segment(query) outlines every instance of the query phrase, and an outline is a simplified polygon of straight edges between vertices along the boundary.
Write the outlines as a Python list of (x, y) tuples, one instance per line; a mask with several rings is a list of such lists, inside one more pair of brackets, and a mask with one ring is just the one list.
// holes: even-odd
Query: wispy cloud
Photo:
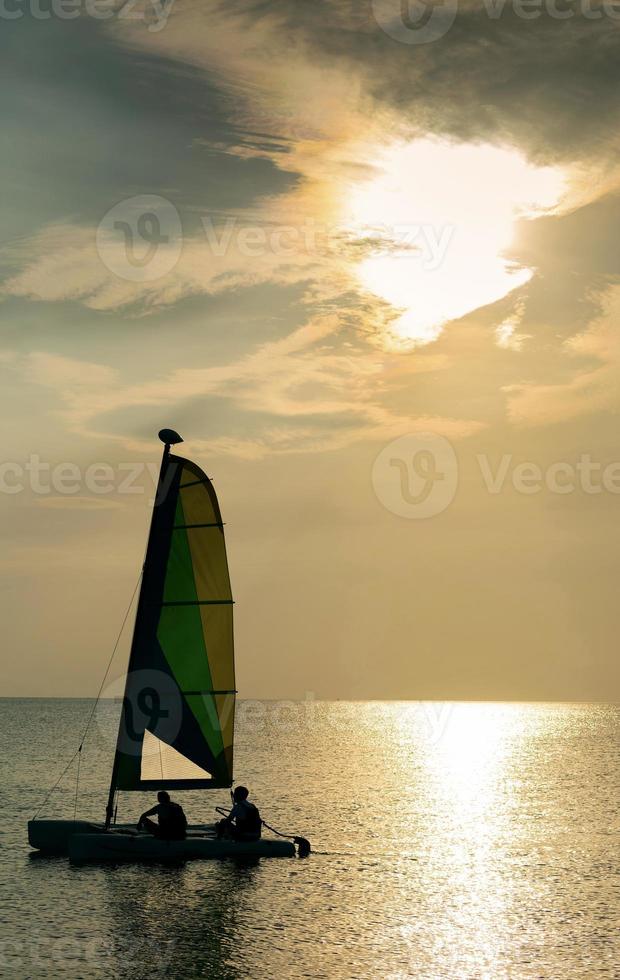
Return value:
[[(377, 351), (349, 349), (337, 354), (332, 342), (343, 325), (336, 315), (316, 318), (280, 340), (268, 343), (233, 363), (220, 366), (174, 370), (162, 377), (134, 384), (123, 384), (118, 372), (109, 367), (42, 352), (31, 354), (14, 366), (31, 382), (53, 389), (59, 400), (59, 412), (72, 431), (92, 438), (116, 438), (132, 450), (150, 452), (151, 444), (115, 431), (113, 423), (106, 424), (106, 419), (138, 407), (160, 408), (163, 403), (169, 413), (200, 398), (216, 395), (247, 414), (250, 437), (222, 436), (189, 444), (197, 448), (254, 458), (270, 453), (319, 451), (341, 447), (360, 440), (395, 436), (403, 432), (430, 427), (458, 439), (481, 429), (481, 422), (447, 418), (411, 417), (392, 412), (381, 403), (385, 358)], [(416, 366), (419, 371), (438, 370), (443, 360), (430, 357)], [(271, 416), (273, 423), (251, 428), (252, 415)]]
[(620, 286), (614, 285), (608, 289), (603, 300), (604, 310), (601, 316), (595, 319), (587, 330), (568, 339), (563, 346), (563, 355), (572, 374), (571, 380), (555, 384), (520, 384), (507, 387), (509, 417), (515, 423), (521, 425), (538, 425), (567, 421), (584, 415), (617, 410), (620, 383)]

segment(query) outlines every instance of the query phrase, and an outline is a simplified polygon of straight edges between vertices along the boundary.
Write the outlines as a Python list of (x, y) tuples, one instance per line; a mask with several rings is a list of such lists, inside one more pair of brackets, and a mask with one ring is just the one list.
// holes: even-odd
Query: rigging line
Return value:
[(139, 575), (126, 611), (110, 657), (102, 680), (93, 706), (81, 739), (79, 750), (81, 752), (82, 747), (91, 724), (105, 683), (120, 641), (135, 598), (142, 576), (142, 570)]
[(79, 791), (80, 767), (81, 759), (82, 745), (79, 746), (78, 753), (78, 759), (76, 779), (76, 785), (74, 807), (74, 822), (77, 818), (78, 795)]
[(142, 576), (142, 571), (141, 571), (135, 586), (128, 606), (123, 619), (122, 624), (111, 654), (92, 709), (77, 749), (35, 813), (32, 819), (35, 820), (47, 802), (62, 780), (77, 756), (81, 754), (82, 748), (89, 729), (106, 680), (134, 601)]
[(71, 758), (64, 769), (56, 782), (45, 798), (40, 806), (33, 816), (32, 820), (36, 820), (36, 819), (52, 794), (64, 777), (67, 772), (74, 761), (79, 752), (79, 748)]

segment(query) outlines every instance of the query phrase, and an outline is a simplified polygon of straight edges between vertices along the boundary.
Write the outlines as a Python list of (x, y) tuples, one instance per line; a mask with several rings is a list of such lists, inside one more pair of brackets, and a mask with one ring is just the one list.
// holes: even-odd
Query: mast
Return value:
[(125, 710), (127, 686), (135, 658), (137, 644), (145, 614), (145, 598), (148, 593), (145, 585), (148, 581), (148, 574), (151, 568), (155, 544), (154, 530), (156, 509), (162, 502), (162, 495), (165, 491), (165, 481), (171, 446), (183, 442), (182, 437), (172, 429), (162, 429), (158, 435), (160, 440), (164, 443), (164, 447), (151, 519), (145, 559), (143, 567), (143, 574), (128, 665), (127, 677), (120, 718), (105, 819), (105, 829), (109, 828), (114, 818), (114, 799), (116, 792), (120, 754), (119, 748), (125, 728)]

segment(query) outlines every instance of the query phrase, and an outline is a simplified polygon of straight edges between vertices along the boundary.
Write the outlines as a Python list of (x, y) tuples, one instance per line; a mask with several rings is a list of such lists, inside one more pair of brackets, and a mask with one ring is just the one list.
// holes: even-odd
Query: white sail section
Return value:
[(155, 736), (147, 729), (144, 733), (141, 761), (141, 780), (202, 780), (211, 778), (211, 774), (204, 769), (196, 765), (172, 747)]

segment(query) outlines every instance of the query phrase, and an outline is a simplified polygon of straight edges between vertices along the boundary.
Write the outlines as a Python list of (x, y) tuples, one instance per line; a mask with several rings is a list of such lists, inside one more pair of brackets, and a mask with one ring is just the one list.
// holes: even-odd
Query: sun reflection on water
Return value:
[[(427, 728), (427, 738), (422, 737), (413, 715), (414, 705), (403, 705), (398, 714), (403, 740), (414, 734), (420, 766), (415, 776), (415, 799), (410, 801), (415, 813), (416, 874), (441, 927), (431, 939), (430, 954), (446, 963), (452, 957), (455, 977), (462, 968), (463, 953), (460, 947), (463, 933), (472, 937), (477, 957), (470, 963), (471, 975), (485, 976), (499, 956), (497, 918), (509, 919), (514, 902), (513, 887), (506, 850), (514, 845), (518, 851), (521, 827), (517, 821), (512, 827), (516, 805), (513, 789), (515, 778), (515, 761), (527, 731), (521, 716), (509, 707), (498, 705), (457, 704), (450, 707), (441, 730)], [(419, 937), (415, 919), (402, 927), (410, 930), (411, 949), (430, 939)], [(452, 937), (453, 945), (446, 942), (446, 934)], [(408, 780), (402, 771), (403, 784)]]
[[(72, 734), (76, 728), (76, 705), (33, 702), (24, 706), (5, 704), (4, 746), (12, 745), (20, 764), (9, 769), (5, 787), (10, 805), (3, 840), (10, 879), (5, 929), (21, 971), (35, 933), (56, 954), (59, 935), (80, 953), (80, 962), (54, 959), (54, 974), (80, 977), (127, 976), (130, 962), (136, 977), (173, 976), (231, 980), (252, 974), (262, 977), (405, 980), (537, 980), (541, 977), (617, 979), (618, 868), (615, 846), (620, 830), (620, 710), (615, 706), (483, 704), (268, 702), (262, 712), (239, 713), (236, 770), (273, 826), (311, 838), (314, 852), (307, 861), (261, 861), (250, 867), (230, 862), (190, 862), (183, 866), (72, 867), (56, 859), (24, 862), (24, 809), (46, 789), (58, 746), (49, 732)], [(109, 753), (104, 739), (90, 747), (81, 792), (89, 816), (105, 801)], [(225, 796), (188, 792), (182, 800), (192, 820), (211, 820), (213, 802), (225, 803)], [(148, 801), (128, 793), (123, 816), (139, 813)], [(73, 793), (57, 797), (72, 814)], [(108, 715), (111, 733), (118, 714)]]

